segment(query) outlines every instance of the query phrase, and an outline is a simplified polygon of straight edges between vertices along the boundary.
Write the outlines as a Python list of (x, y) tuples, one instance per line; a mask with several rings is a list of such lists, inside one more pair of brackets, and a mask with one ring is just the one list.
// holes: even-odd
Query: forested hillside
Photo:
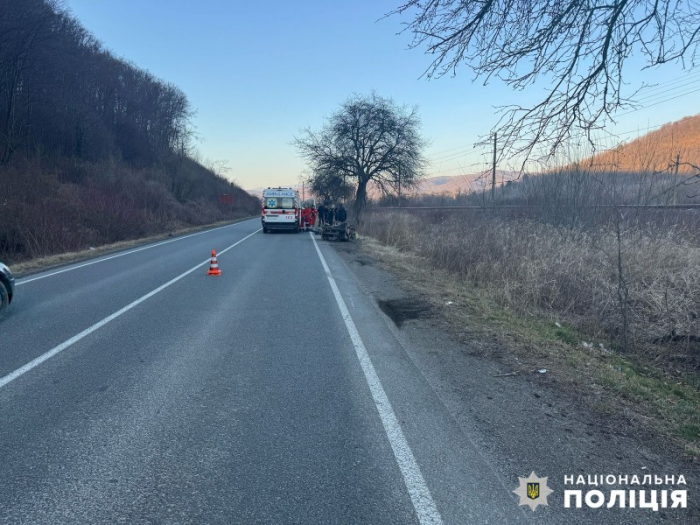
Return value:
[(640, 137), (594, 156), (591, 160), (592, 165), (617, 171), (636, 172), (646, 172), (650, 171), (675, 173), (677, 168), (678, 174), (693, 174), (697, 172), (700, 165), (700, 115), (694, 115), (664, 125), (658, 129), (649, 132)]
[(255, 212), (258, 201), (222, 177), (193, 160), (190, 119), (193, 110), (185, 94), (178, 87), (160, 79), (124, 59), (115, 57), (55, 0), (0, 0), (0, 258), (13, 261), (151, 234), (183, 226), (204, 224)]

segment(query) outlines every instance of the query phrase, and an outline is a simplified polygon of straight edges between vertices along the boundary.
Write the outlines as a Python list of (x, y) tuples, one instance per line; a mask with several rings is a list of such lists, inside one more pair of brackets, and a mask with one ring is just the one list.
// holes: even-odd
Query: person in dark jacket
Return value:
[(343, 205), (341, 204), (338, 209), (337, 212), (337, 218), (338, 222), (345, 222), (347, 219), (347, 212)]
[(323, 204), (321, 204), (318, 208), (318, 217), (321, 227), (325, 222), (326, 213), (327, 207)]
[(330, 225), (334, 225), (335, 214), (335, 210), (333, 205), (329, 205), (327, 208), (326, 215), (326, 223)]

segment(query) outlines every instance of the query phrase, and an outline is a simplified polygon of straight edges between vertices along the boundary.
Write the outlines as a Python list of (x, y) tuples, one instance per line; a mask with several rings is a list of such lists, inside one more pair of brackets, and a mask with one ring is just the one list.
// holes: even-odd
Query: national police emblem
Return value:
[(548, 506), (547, 498), (553, 491), (547, 485), (547, 477), (539, 478), (534, 471), (526, 478), (519, 477), (520, 485), (513, 492), (520, 497), (519, 505), (528, 505), (533, 512), (539, 505)]

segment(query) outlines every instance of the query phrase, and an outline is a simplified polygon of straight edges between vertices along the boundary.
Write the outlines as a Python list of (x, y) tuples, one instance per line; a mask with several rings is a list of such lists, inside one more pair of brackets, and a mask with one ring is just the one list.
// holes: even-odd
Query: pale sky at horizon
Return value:
[[(430, 161), (428, 176), (453, 175), (476, 172), (487, 167), (488, 152), (471, 148), (480, 136), (487, 135), (498, 119), (493, 106), (535, 101), (543, 86), (519, 93), (496, 81), (484, 87), (463, 67), (456, 76), (430, 80), (420, 77), (432, 60), (420, 49), (407, 50), (411, 35), (397, 34), (408, 17), (381, 17), (400, 4), (402, 0), (385, 0), (348, 2), (314, 0), (251, 2), (207, 0), (197, 3), (181, 0), (65, 0), (65, 5), (82, 24), (114, 54), (183, 89), (197, 113), (193, 121), (201, 140), (196, 144), (203, 162), (220, 162), (229, 167), (228, 176), (244, 188), (296, 184), (305, 168), (291, 142), (303, 127), (318, 129), (351, 93), (376, 93), (393, 99), (397, 104), (418, 105), (423, 135), (432, 143), (425, 153)], [(648, 128), (700, 113), (700, 91), (700, 73), (672, 66), (640, 73), (631, 71), (627, 80), (631, 90), (644, 83), (665, 83), (660, 89), (651, 89), (642, 104), (649, 107), (620, 116), (613, 131), (630, 140)]]

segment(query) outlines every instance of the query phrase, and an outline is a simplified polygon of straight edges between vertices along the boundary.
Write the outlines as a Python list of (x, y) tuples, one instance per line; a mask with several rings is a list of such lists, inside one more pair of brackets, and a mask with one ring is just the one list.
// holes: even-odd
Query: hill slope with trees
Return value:
[(678, 121), (665, 124), (661, 127), (629, 142), (621, 144), (617, 147), (594, 156), (590, 161), (594, 166), (629, 172), (668, 171), (675, 172), (677, 162), (679, 174), (688, 174), (696, 172), (700, 163), (700, 115), (694, 115), (682, 119)]
[(193, 110), (181, 89), (112, 54), (55, 0), (0, 0), (0, 259), (14, 261), (152, 234), (185, 226), (205, 224), (257, 212), (258, 201), (220, 175), (193, 160), (191, 118)]

